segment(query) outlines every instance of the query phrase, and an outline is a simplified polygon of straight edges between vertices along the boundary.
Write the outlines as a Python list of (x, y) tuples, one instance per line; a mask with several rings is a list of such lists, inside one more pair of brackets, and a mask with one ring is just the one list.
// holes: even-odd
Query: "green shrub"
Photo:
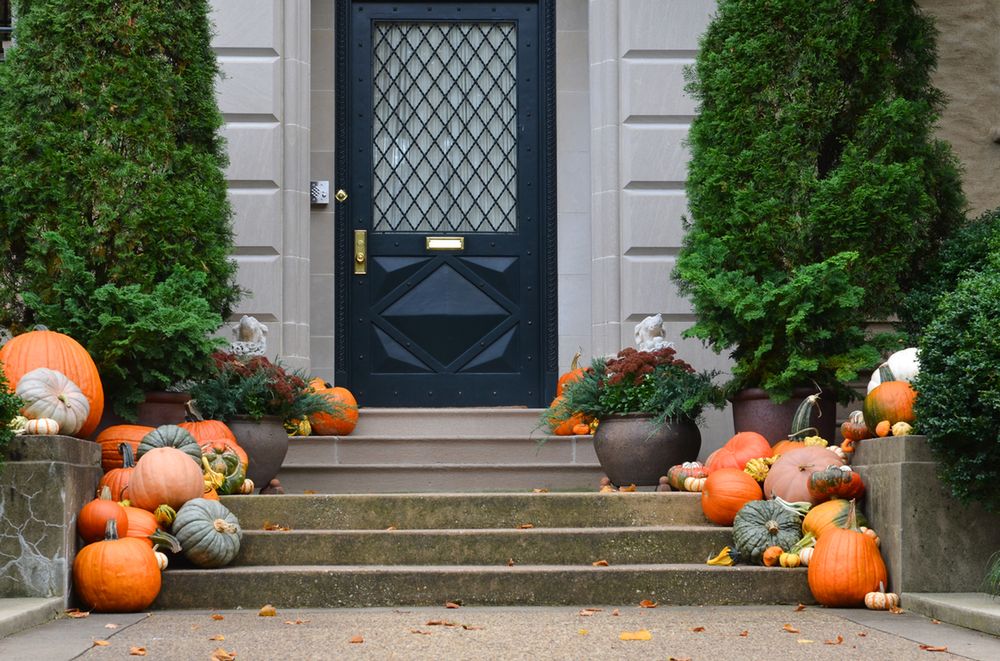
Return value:
[[(19, 0), (16, 4), (15, 46), (0, 69), (0, 250), (6, 257), (0, 265), (0, 325), (22, 332), (38, 323), (72, 335), (92, 353), (116, 410), (127, 417), (140, 391), (159, 388), (206, 366), (212, 346), (204, 337), (226, 319), (241, 293), (234, 283), (231, 218), (224, 177), (225, 149), (218, 132), (223, 122), (213, 94), (218, 67), (211, 47), (207, 0)], [(149, 335), (160, 324), (158, 339)]]
[(0, 363), (0, 469), (5, 462), (7, 446), (15, 435), (9, 424), (14, 417), (18, 415), (22, 404), (21, 399), (11, 391), (3, 369), (2, 363)]
[(1000, 510), (1000, 367), (1000, 259), (994, 258), (990, 266), (979, 273), (970, 273), (961, 279), (956, 289), (942, 296), (934, 318), (927, 326), (920, 342), (920, 370), (914, 385), (918, 393), (915, 407), (918, 432), (926, 435), (940, 466), (940, 475), (955, 497), (963, 501), (978, 501), (993, 512)]
[(960, 277), (967, 271), (980, 271), (989, 263), (989, 256), (1000, 253), (1000, 208), (983, 213), (977, 218), (966, 223), (944, 240), (935, 258), (927, 260), (920, 282), (903, 299), (900, 311), (901, 328), (908, 334), (910, 346), (917, 344), (923, 331), (933, 319), (939, 297), (955, 289)]
[(845, 398), (851, 395), (841, 384), (879, 359), (865, 331), (868, 321), (894, 315), (901, 293), (909, 289), (940, 240), (962, 221), (963, 202), (955, 159), (947, 144), (932, 136), (943, 98), (929, 81), (936, 62), (933, 25), (910, 0), (888, 0), (876, 3), (835, 0), (720, 0), (716, 17), (703, 37), (696, 64), (688, 71), (688, 91), (700, 104), (689, 137), (691, 156), (687, 188), (691, 218), (673, 276), (683, 294), (689, 296), (699, 320), (685, 335), (700, 338), (718, 352), (732, 350), (734, 388), (762, 387), (776, 400), (787, 398), (794, 387), (813, 381)]

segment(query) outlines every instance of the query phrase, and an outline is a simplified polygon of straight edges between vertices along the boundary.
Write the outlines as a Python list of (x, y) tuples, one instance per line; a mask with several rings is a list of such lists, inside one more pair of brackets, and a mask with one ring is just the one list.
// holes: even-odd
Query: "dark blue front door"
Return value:
[(378, 2), (354, 0), (342, 4), (339, 51), (341, 107), (337, 186), (347, 195), (337, 208), (340, 291), (338, 326), (338, 382), (347, 384), (365, 406), (541, 405), (545, 399), (554, 310), (545, 315), (546, 278), (554, 277), (548, 197), (554, 194), (545, 172), (547, 105), (544, 101), (546, 38), (542, 2)]

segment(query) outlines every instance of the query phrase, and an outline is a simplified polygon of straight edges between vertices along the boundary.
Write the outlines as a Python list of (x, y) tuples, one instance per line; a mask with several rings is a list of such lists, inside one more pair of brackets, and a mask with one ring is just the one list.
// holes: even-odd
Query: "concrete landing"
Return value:
[(0, 598), (0, 639), (16, 632), (45, 623), (56, 618), (63, 610), (63, 597), (55, 597), (51, 598)]
[(984, 593), (902, 593), (901, 598), (902, 606), (907, 609), (941, 621), (990, 634), (994, 636), (1000, 636), (1000, 600)]

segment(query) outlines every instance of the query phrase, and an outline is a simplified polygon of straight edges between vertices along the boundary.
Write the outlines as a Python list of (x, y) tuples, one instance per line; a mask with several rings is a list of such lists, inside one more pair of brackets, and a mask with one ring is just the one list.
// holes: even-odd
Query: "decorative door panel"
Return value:
[(419, 406), (542, 405), (550, 396), (555, 377), (554, 153), (551, 48), (553, 11), (548, 1), (427, 3), (344, 0), (338, 4), (338, 132), (336, 185), (343, 193), (337, 206), (337, 381), (350, 387), (364, 406)]

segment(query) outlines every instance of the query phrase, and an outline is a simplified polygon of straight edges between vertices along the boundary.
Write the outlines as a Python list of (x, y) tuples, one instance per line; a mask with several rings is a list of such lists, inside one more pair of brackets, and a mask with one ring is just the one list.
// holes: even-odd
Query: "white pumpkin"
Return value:
[(814, 547), (806, 547), (800, 550), (799, 553), (800, 564), (803, 566), (808, 566), (811, 560), (814, 551)]
[(23, 375), (16, 386), (16, 393), (24, 402), (21, 412), (30, 419), (47, 418), (57, 421), (61, 433), (68, 435), (76, 434), (86, 421), (90, 411), (89, 400), (77, 385), (61, 372), (47, 368), (37, 368)]
[[(896, 380), (912, 382), (916, 376), (919, 370), (918, 348), (911, 347), (896, 352), (889, 356), (888, 360), (881, 364), (888, 366)], [(882, 382), (877, 368), (872, 375), (867, 388), (867, 392), (870, 392)]]
[(59, 433), (60, 429), (58, 421), (48, 418), (29, 419), (25, 424), (24, 430), (24, 434), (29, 435), (55, 435)]

